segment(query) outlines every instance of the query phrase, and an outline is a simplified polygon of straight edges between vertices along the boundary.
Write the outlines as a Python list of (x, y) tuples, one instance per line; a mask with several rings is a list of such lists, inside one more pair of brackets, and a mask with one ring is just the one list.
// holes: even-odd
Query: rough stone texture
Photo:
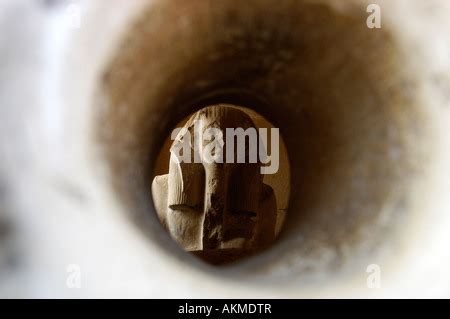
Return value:
[[(2, 196), (2, 223), (9, 229), (2, 238), (1, 265), (12, 250), (17, 256), (12, 267), (0, 268), (0, 294), (4, 296), (227, 297), (334, 297), (449, 296), (449, 248), (450, 208), (448, 194), (450, 187), (449, 85), (450, 65), (450, 5), (448, 1), (397, 0), (379, 1), (383, 9), (383, 29), (370, 31), (365, 25), (367, 1), (236, 1), (127, 1), (127, 7), (120, 1), (81, 1), (81, 29), (66, 29), (64, 5), (46, 7), (42, 1), (7, 0), (0, 4), (0, 54), (1, 62), (0, 85), (1, 181), (8, 197)], [(193, 110), (190, 101), (212, 89), (241, 89), (268, 100), (276, 109), (255, 103), (255, 109), (282, 128), (292, 165), (292, 201), (281, 241), (266, 253), (220, 271), (201, 263), (178, 248), (152, 216), (152, 203), (148, 193), (149, 171), (166, 130)], [(379, 264), (382, 270), (382, 290), (366, 288), (368, 264)], [(75, 263), (81, 267), (82, 289), (67, 289), (68, 266)]]
[[(228, 142), (226, 130), (239, 128), (246, 130), (250, 128), (257, 129), (250, 115), (232, 105), (218, 104), (203, 108), (192, 115), (172, 142), (169, 169), (168, 174), (156, 176), (152, 183), (152, 197), (160, 220), (173, 239), (187, 251), (193, 252), (206, 261), (217, 264), (236, 260), (267, 248), (275, 239), (278, 212), (274, 190), (268, 185), (263, 183), (263, 175), (260, 171), (262, 162), (250, 163), (250, 142), (256, 147), (253, 151), (258, 157), (258, 141), (246, 142), (244, 150), (245, 163), (238, 163), (238, 145), (234, 144), (233, 163), (228, 162)], [(202, 161), (205, 148), (214, 145), (214, 156), (220, 156), (221, 160), (210, 163), (208, 159)], [(221, 132), (224, 145), (218, 146), (217, 136), (204, 138), (203, 134), (212, 129)], [(184, 147), (188, 142), (189, 150)], [(222, 152), (216, 148), (221, 147)]]

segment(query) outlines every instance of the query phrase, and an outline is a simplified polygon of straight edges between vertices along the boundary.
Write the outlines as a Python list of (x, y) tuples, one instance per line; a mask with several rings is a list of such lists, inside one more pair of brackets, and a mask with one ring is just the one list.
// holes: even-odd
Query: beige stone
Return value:
[[(174, 239), (185, 249), (213, 263), (227, 262), (250, 254), (255, 251), (266, 247), (274, 241), (277, 221), (277, 208), (276, 199), (272, 188), (264, 183), (260, 169), (261, 163), (195, 163), (193, 153), (191, 163), (180, 163), (177, 157), (172, 153), (170, 159), (169, 174), (160, 176), (156, 176), (152, 184), (152, 192), (156, 210), (162, 223)], [(219, 129), (225, 137), (226, 128), (256, 128), (251, 118), (243, 111), (224, 104), (208, 107), (196, 112), (184, 126), (192, 138), (191, 145), (197, 142), (193, 141), (195, 120), (202, 123), (201, 131), (211, 128)], [(182, 130), (172, 144), (176, 145), (184, 137)], [(249, 152), (247, 143), (246, 156)]]
[[(0, 6), (0, 47), (2, 67), (0, 74), (0, 129), (2, 225), (0, 255), (0, 295), (7, 297), (101, 297), (244, 298), (449, 297), (450, 235), (450, 96), (450, 2), (446, 0), (247, 0), (184, 0), (80, 1), (81, 29), (68, 29), (64, 1), (2, 0)], [(232, 87), (259, 95), (276, 108), (229, 99), (224, 102), (251, 107), (282, 129), (291, 162), (292, 192), (287, 218), (276, 244), (260, 254), (223, 268), (212, 267), (180, 249), (160, 226), (149, 195), (154, 161), (168, 133), (181, 119), (197, 110), (190, 103), (201, 94)], [(372, 2), (382, 7), (382, 29), (367, 29), (367, 7)], [(68, 289), (66, 282), (72, 263), (81, 266), (82, 289)], [(366, 283), (374, 264), (381, 268), (382, 289), (370, 289)]]

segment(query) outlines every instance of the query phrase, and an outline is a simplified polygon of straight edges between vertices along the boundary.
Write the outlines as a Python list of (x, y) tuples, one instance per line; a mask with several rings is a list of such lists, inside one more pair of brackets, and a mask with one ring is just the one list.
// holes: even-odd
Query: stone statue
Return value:
[[(200, 155), (209, 141), (200, 138), (202, 143), (195, 139), (194, 126), (202, 133), (212, 128), (224, 135), (227, 128), (255, 128), (253, 121), (245, 112), (233, 106), (221, 104), (204, 108), (194, 114), (180, 131), (172, 144), (168, 174), (155, 177), (152, 184), (152, 191), (155, 207), (160, 220), (173, 238), (177, 242), (185, 249), (212, 263), (222, 263), (234, 260), (266, 247), (274, 241), (277, 216), (277, 208), (275, 196), (271, 187), (263, 183), (260, 171), (261, 162), (251, 163), (207, 162)], [(178, 157), (174, 155), (173, 149), (182, 142), (187, 135), (192, 151), (190, 163), (180, 162)], [(245, 157), (249, 159), (249, 144), (245, 143)], [(224, 144), (222, 149), (224, 153), (227, 148)], [(195, 157), (202, 159), (196, 162)]]

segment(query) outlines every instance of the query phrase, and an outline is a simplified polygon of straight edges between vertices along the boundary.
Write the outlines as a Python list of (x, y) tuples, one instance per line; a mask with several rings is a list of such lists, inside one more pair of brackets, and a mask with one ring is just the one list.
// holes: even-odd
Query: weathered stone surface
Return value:
[[(168, 0), (80, 1), (82, 15), (81, 29), (68, 29), (64, 5), (47, 7), (43, 1), (5, 0), (0, 1), (0, 140), (0, 172), (8, 203), (2, 211), (8, 231), (3, 233), (1, 249), (0, 286), (1, 296), (62, 297), (231, 297), (237, 298), (310, 297), (449, 297), (450, 171), (449, 102), (450, 1), (441, 0), (347, 0), (272, 0), (180, 1)], [(292, 165), (292, 202), (279, 242), (264, 253), (232, 267), (212, 268), (178, 249), (159, 224), (149, 194), (152, 164), (168, 129), (193, 110), (191, 100), (216, 88), (227, 92), (236, 88), (260, 96), (275, 108), (256, 103), (237, 103), (241, 96), (226, 101), (252, 107), (282, 128)], [(367, 29), (367, 4), (375, 2), (382, 6), (382, 29)], [(382, 271), (382, 289), (367, 289), (367, 271), (370, 264), (378, 264)], [(81, 266), (83, 289), (68, 289), (66, 281), (70, 264)]]
[[(263, 183), (263, 177), (260, 172), (261, 163), (195, 163), (196, 156), (200, 159), (204, 151), (201, 146), (193, 147), (200, 142), (195, 139), (194, 124), (201, 123), (197, 130), (204, 132), (210, 128), (220, 130), (224, 138), (223, 157), (226, 158), (226, 128), (241, 128), (245, 130), (256, 127), (249, 115), (233, 106), (221, 104), (207, 107), (195, 113), (188, 121), (173, 143), (173, 147), (187, 137), (183, 134), (188, 131), (192, 150), (190, 163), (181, 163), (175, 154), (171, 154), (168, 174), (155, 177), (152, 184), (152, 192), (158, 216), (171, 235), (183, 248), (212, 263), (217, 264), (251, 254), (268, 246), (274, 241), (277, 221), (277, 207), (275, 195), (271, 187)], [(246, 156), (249, 156), (248, 141), (246, 147)], [(228, 257), (221, 257), (221, 252)], [(232, 250), (233, 258), (229, 257)]]

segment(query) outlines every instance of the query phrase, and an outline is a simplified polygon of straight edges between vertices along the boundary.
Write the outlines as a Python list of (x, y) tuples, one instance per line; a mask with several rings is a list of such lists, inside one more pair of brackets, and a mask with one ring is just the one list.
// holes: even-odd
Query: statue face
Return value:
[[(217, 139), (212, 139), (210, 135), (226, 137), (226, 128), (236, 128), (241, 127), (245, 129), (255, 126), (248, 115), (237, 109), (224, 106), (217, 106), (204, 109), (194, 114), (185, 126), (192, 134), (193, 139), (191, 144), (194, 152), (191, 163), (181, 163), (171, 158), (169, 173), (169, 189), (168, 204), (178, 219), (184, 220), (187, 215), (191, 222), (184, 222), (182, 227), (190, 227), (192, 231), (184, 230), (179, 231), (183, 236), (191, 238), (197, 236), (197, 247), (206, 250), (218, 249), (227, 247), (227, 242), (233, 241), (233, 248), (238, 241), (243, 246), (252, 238), (258, 218), (258, 207), (262, 181), (259, 163), (232, 163), (209, 161), (202, 154), (209, 154), (226, 158), (226, 146), (224, 137), (222, 148), (217, 147), (213, 148), (211, 143), (218, 145)], [(201, 160), (195, 164), (195, 156)]]

